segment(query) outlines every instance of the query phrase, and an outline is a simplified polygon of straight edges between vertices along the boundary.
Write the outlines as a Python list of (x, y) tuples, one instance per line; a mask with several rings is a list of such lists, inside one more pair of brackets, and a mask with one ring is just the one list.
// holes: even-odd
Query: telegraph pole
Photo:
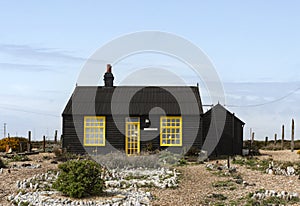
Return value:
[(4, 139), (6, 136), (6, 125), (8, 124), (4, 123)]

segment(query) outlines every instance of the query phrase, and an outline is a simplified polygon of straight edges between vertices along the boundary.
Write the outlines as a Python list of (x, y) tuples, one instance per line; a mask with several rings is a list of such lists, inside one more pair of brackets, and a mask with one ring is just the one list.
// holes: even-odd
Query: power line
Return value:
[(40, 112), (31, 111), (22, 109), (15, 108), (11, 108), (6, 106), (2, 106), (0, 103), (1, 106), (0, 109), (15, 111), (28, 113), (33, 114), (41, 115), (45, 116), (60, 117), (59, 115), (52, 114), (48, 113)]
[(299, 87), (294, 90), (279, 98), (271, 101), (257, 104), (247, 105), (230, 105), (232, 104), (225, 105), (223, 106), (232, 107), (257, 107), (266, 105), (281, 101), (297, 92), (299, 89), (300, 91), (300, 87)]

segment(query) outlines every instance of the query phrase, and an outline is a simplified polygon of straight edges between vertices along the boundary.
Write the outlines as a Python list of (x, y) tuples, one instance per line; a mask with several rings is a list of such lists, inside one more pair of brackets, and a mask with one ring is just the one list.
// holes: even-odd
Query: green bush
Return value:
[(29, 156), (23, 155), (14, 155), (11, 160), (12, 161), (18, 161), (16, 162), (21, 161), (29, 161), (31, 160), (27, 157)]
[(0, 168), (6, 168), (6, 165), (4, 161), (0, 158)]
[(72, 197), (78, 198), (85, 197), (91, 195), (98, 195), (102, 193), (105, 186), (104, 181), (101, 176), (105, 171), (103, 167), (99, 164), (91, 160), (71, 160), (66, 162), (59, 165), (60, 173), (57, 180), (53, 185), (53, 188), (59, 190), (65, 195)]

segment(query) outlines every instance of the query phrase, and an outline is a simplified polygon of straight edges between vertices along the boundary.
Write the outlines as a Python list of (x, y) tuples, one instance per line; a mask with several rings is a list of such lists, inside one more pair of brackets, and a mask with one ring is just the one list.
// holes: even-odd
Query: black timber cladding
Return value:
[[(145, 118), (149, 118), (149, 112), (152, 116), (151, 119), (152, 127), (159, 128), (159, 119), (162, 114), (171, 115), (182, 116), (183, 120), (183, 126), (182, 130), (185, 138), (183, 138), (183, 147), (187, 145), (195, 144), (199, 147), (201, 146), (200, 115), (203, 111), (198, 87), (182, 87), (178, 86), (172, 87), (116, 87), (76, 87), (63, 113), (63, 147), (72, 152), (80, 153), (84, 153), (85, 149), (91, 151), (95, 150), (96, 147), (91, 146), (83, 148), (83, 117), (89, 115), (97, 115), (106, 116), (106, 139), (114, 148), (101, 147), (97, 147), (110, 153), (110, 149), (115, 149), (124, 150), (125, 142), (124, 134), (125, 126), (125, 118), (129, 116), (136, 116), (140, 117), (141, 123), (141, 150), (151, 143), (154, 148), (160, 148), (159, 133), (159, 129), (156, 131), (145, 131), (142, 129), (148, 126), (143, 124)], [(111, 108), (115, 106), (114, 115), (113, 118)], [(122, 125), (121, 128), (115, 124)]]

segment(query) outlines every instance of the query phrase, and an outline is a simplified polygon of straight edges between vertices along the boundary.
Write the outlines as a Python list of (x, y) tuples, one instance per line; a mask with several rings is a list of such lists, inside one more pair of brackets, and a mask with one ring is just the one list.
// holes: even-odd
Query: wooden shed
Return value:
[[(210, 143), (217, 146), (214, 149), (211, 154), (211, 156), (232, 155), (242, 155), (243, 141), (243, 130), (245, 123), (238, 118), (234, 113), (232, 113), (220, 104), (219, 103), (213, 107), (201, 116), (202, 128), (202, 142), (207, 141), (205, 140), (212, 142)], [(221, 123), (217, 117), (212, 125), (212, 115), (220, 116), (221, 115), (225, 115), (225, 124), (221, 126), (223, 129), (220, 139), (216, 139), (213, 137), (208, 135), (208, 131), (211, 125), (211, 129), (217, 131)]]

